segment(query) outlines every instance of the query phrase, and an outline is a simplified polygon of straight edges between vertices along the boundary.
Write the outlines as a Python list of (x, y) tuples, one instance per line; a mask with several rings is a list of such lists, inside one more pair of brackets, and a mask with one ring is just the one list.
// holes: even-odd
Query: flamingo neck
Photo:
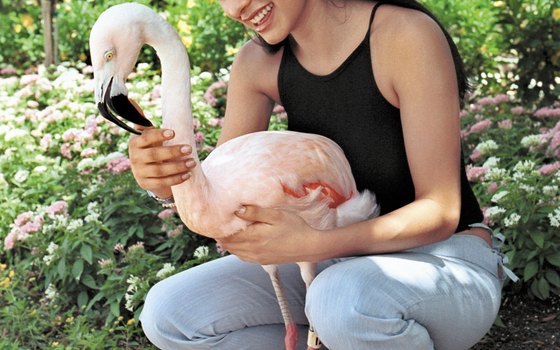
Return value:
[(163, 128), (173, 129), (175, 133), (174, 139), (166, 142), (166, 145), (183, 144), (191, 145), (193, 150), (192, 157), (198, 164), (192, 171), (192, 176), (198, 182), (205, 179), (196, 148), (196, 143), (193, 130), (193, 123), (191, 97), (190, 66), (188, 55), (179, 37), (173, 28), (164, 20), (158, 16), (156, 25), (152, 25), (145, 28), (146, 43), (154, 48), (161, 62), (162, 72), (162, 102)]

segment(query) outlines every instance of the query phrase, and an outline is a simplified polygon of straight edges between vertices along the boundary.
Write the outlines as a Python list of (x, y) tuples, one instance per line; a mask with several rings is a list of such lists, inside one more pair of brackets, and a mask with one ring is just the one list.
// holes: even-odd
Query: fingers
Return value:
[(173, 138), (175, 134), (173, 130), (169, 129), (160, 129), (152, 127), (142, 128), (144, 127), (139, 127), (143, 133), (140, 135), (132, 135), (129, 140), (129, 146), (137, 148), (143, 148), (160, 145), (165, 141)]
[(173, 130), (167, 129), (159, 129), (152, 127), (147, 128), (143, 128), (143, 134), (131, 136), (129, 140), (129, 156), (133, 174), (140, 187), (149, 190), (163, 189), (175, 185), (182, 183), (190, 177), (190, 172), (196, 165), (195, 159), (189, 157), (193, 150), (191, 146), (187, 145), (181, 145), (163, 146), (163, 142), (171, 139), (175, 136)]
[(144, 189), (150, 189), (167, 188), (173, 186), (178, 185), (189, 179), (191, 175), (189, 172), (184, 174), (178, 174), (169, 176), (154, 178), (148, 178), (144, 177), (136, 179), (140, 187)]
[(195, 167), (196, 163), (192, 158), (189, 158), (185, 160), (178, 160), (160, 163), (155, 163), (147, 164), (143, 167), (142, 172), (143, 177), (150, 178), (160, 178), (169, 176), (178, 175), (184, 174), (189, 172)]
[(245, 205), (239, 209), (235, 214), (239, 217), (245, 220), (255, 222), (268, 223), (272, 223), (277, 221), (281, 219), (282, 211), (280, 210), (250, 205)]

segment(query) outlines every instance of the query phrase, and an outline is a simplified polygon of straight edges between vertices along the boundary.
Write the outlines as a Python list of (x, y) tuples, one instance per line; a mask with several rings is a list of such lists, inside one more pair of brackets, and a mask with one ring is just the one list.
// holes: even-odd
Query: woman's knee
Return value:
[(432, 349), (432, 342), (426, 329), (421, 325), (408, 317), (410, 301), (406, 301), (397, 293), (390, 293), (395, 287), (390, 279), (384, 277), (384, 273), (370, 263), (366, 263), (365, 270), (362, 262), (355, 258), (354, 261), (347, 261), (330, 267), (317, 276), (308, 291), (306, 303), (306, 314), (310, 322), (316, 330), (319, 337), (329, 349), (363, 349), (370, 348), (374, 344), (380, 348), (388, 349), (400, 348), (395, 346), (413, 339), (417, 347), (399, 347), (403, 349)]
[[(177, 290), (177, 286), (173, 278), (168, 278), (154, 285), (148, 292), (140, 318), (141, 324), (146, 337), (155, 345), (162, 349), (173, 348), (173, 343), (177, 341), (181, 338), (185, 338), (184, 332), (176, 327), (177, 321), (173, 319), (176, 315), (177, 300), (173, 300), (170, 296), (172, 292)], [(182, 324), (181, 327), (187, 327), (189, 324)]]

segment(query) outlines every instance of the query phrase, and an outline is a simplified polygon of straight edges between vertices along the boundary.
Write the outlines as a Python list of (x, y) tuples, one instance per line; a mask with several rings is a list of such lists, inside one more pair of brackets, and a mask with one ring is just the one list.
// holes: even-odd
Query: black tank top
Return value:
[[(307, 71), (298, 61), (291, 49), (289, 44), (285, 45), (278, 77), (280, 99), (288, 115), (288, 130), (318, 134), (328, 137), (340, 145), (348, 159), (359, 190), (368, 189), (375, 193), (381, 208), (381, 214), (387, 213), (411, 203), (415, 198), (414, 186), (406, 156), (399, 109), (390, 104), (382, 95), (375, 81), (371, 64), (370, 43), (370, 29), (378, 4), (372, 12), (367, 33), (363, 41), (339, 67), (329, 75), (317, 76)], [(460, 220), (456, 232), (468, 229), (468, 225), (481, 222), (483, 218), (478, 201), (474, 195), (466, 176), (464, 162), (461, 160), (461, 211)]]

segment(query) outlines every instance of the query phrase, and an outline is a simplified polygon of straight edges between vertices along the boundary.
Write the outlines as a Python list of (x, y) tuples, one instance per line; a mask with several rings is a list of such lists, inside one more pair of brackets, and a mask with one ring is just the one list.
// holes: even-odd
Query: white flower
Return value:
[(511, 215), (504, 219), (504, 223), (506, 227), (513, 227), (517, 225), (521, 217), (520, 215), (516, 213), (512, 213)]
[(478, 144), (476, 147), (483, 155), (491, 153), (491, 152), (496, 150), (499, 148), (497, 143), (495, 141), (491, 140), (487, 140)]
[(94, 160), (90, 158), (84, 158), (78, 163), (77, 167), (78, 171), (82, 171), (88, 169), (93, 168), (95, 164), (94, 165)]
[(130, 311), (133, 311), (133, 308), (134, 296), (138, 289), (138, 287), (141, 282), (140, 278), (133, 275), (130, 275), (126, 282), (129, 284), (127, 291), (125, 294), (125, 298), (126, 302), (125, 304), (125, 308)]
[(204, 71), (206, 72), (201, 72), (199, 75), (200, 78), (206, 80), (212, 79), (212, 74), (209, 72)]
[(206, 246), (200, 246), (195, 250), (194, 255), (197, 259), (201, 259), (207, 257), (209, 254), (209, 248)]
[(50, 283), (45, 291), (45, 297), (50, 300), (54, 300), (58, 295), (57, 291), (55, 286), (51, 284)]
[(156, 277), (160, 279), (162, 279), (166, 277), (172, 273), (174, 270), (175, 272), (175, 267), (170, 263), (165, 263), (162, 269), (161, 269), (156, 273)]
[(526, 160), (524, 161), (520, 161), (514, 166), (513, 170), (517, 172), (525, 173), (529, 173), (533, 171), (536, 163), (530, 160)]
[(23, 170), (18, 170), (14, 176), (14, 180), (17, 182), (21, 183), (26, 181), (29, 175), (29, 171), (27, 170), (21, 169)]
[(59, 246), (55, 243), (54, 242), (50, 242), (47, 248), (47, 252), (50, 254), (54, 254), (56, 250), (57, 250)]
[(533, 186), (528, 185), (524, 184), (520, 184), (522, 185), (519, 185), (519, 189), (520, 189), (528, 193), (533, 193), (535, 191), (535, 187)]
[(500, 158), (492, 156), (493, 157), (490, 157), (484, 162), (483, 167), (485, 167), (489, 169), (492, 168), (497, 167), (499, 163), (500, 159)]
[(554, 185), (550, 186), (543, 186), (542, 190), (544, 195), (551, 196), (555, 196), (558, 192), (558, 186)]
[(13, 129), (11, 130), (10, 130), (5, 134), (4, 138), (6, 142), (16, 139), (24, 137), (30, 134), (29, 133), (27, 130), (19, 129)]
[(549, 213), (548, 216), (550, 223), (551, 226), (556, 227), (560, 227), (560, 208), (556, 208), (553, 213)]
[(521, 145), (526, 148), (539, 146), (541, 143), (541, 136), (539, 135), (529, 135), (524, 137), (523, 137), (521, 141)]
[(510, 193), (507, 191), (501, 191), (497, 193), (491, 198), (491, 201), (494, 203), (498, 203), (505, 197)]
[(494, 182), (498, 182), (503, 180), (507, 178), (508, 175), (506, 170), (502, 168), (490, 168), (488, 172), (484, 175), (484, 180), (487, 181)]
[(40, 166), (38, 166), (33, 169), (33, 173), (41, 173), (46, 172), (47, 168), (46, 166), (42, 165)]
[(44, 257), (43, 255), (43, 260), (48, 267), (51, 263), (54, 257), (53, 255), (45, 255)]
[(493, 218), (502, 214), (506, 212), (507, 211), (503, 208), (497, 206), (493, 206), (486, 209), (485, 214), (487, 217), (491, 217)]
[(71, 221), (70, 222), (67, 227), (68, 232), (73, 232), (78, 229), (84, 226), (82, 225), (84, 224), (82, 219), (75, 219)]

